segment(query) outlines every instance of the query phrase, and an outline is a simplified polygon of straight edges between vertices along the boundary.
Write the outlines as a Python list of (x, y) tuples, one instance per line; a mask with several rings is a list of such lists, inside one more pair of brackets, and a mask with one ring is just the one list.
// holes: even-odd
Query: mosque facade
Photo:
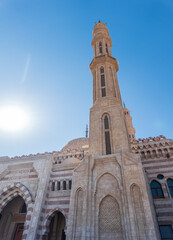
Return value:
[(129, 110), (122, 104), (117, 75), (119, 68), (117, 59), (113, 57), (111, 51), (112, 43), (107, 26), (99, 21), (94, 27), (92, 44), (94, 55), (90, 68), (93, 78), (93, 105), (90, 110), (89, 138), (81, 138), (75, 139), (66, 144), (60, 151), (11, 158), (7, 157), (0, 157), (0, 240), (36, 240), (133, 240), (164, 240), (173, 239), (173, 140), (162, 136), (144, 139), (135, 139), (135, 132)]

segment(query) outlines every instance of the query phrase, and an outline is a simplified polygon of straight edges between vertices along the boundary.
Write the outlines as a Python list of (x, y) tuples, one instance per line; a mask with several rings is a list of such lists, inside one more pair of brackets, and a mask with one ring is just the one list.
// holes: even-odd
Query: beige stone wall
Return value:
[[(68, 239), (104, 239), (106, 236), (106, 239), (142, 239), (148, 240), (159, 239), (158, 233), (155, 227), (154, 217), (152, 215), (152, 208), (149, 199), (142, 167), (140, 161), (130, 153), (119, 153), (109, 156), (93, 156), (86, 157), (83, 161), (75, 170), (73, 177), (73, 187), (71, 195), (68, 226), (67, 231)], [(118, 213), (118, 217), (115, 222), (113, 216)], [(79, 217), (81, 225), (76, 225)], [(115, 206), (115, 210), (111, 210), (111, 206)], [(79, 208), (77, 202), (81, 203)], [(103, 212), (102, 203), (104, 207), (104, 212)]]
[[(157, 220), (159, 225), (173, 225), (173, 207), (172, 209), (173, 203), (169, 191), (167, 184), (167, 179), (173, 179), (173, 139), (166, 139), (163, 135), (156, 137), (152, 138), (152, 137), (145, 139), (138, 139), (132, 143), (132, 149), (135, 153), (139, 153), (141, 157), (142, 161), (143, 168), (145, 169), (147, 180), (149, 184), (154, 180), (161, 184), (162, 189), (164, 197), (160, 198), (153, 199), (152, 195), (151, 198), (155, 207), (153, 214), (157, 216)], [(164, 179), (158, 179), (159, 174), (163, 175)], [(150, 195), (152, 190), (149, 189)]]
[[(28, 157), (9, 159), (4, 160), (1, 157), (0, 162), (0, 193), (1, 191), (0, 205), (2, 209), (8, 201), (5, 199), (10, 199), (12, 200), (15, 196), (19, 195), (23, 197), (27, 205), (29, 210), (26, 219), (25, 226), (28, 228), (24, 232), (28, 240), (36, 238), (36, 232), (42, 205), (42, 202), (45, 196), (49, 179), (51, 165), (52, 159), (53, 159), (51, 155), (44, 155), (37, 157)], [(30, 199), (28, 202), (27, 198)]]

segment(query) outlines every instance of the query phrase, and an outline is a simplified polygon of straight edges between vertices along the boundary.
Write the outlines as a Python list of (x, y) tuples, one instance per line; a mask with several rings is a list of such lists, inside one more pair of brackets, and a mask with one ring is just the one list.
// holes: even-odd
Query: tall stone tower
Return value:
[(124, 105), (124, 111), (126, 124), (129, 137), (131, 143), (132, 142), (135, 140), (135, 131), (136, 133), (134, 126), (133, 128), (132, 117), (130, 116), (130, 112)]
[(70, 240), (149, 240), (160, 240), (158, 232), (148, 189), (144, 173), (139, 155), (131, 152), (129, 137), (129, 133), (134, 133), (129, 122), (131, 121), (125, 115), (121, 100), (117, 76), (118, 66), (116, 58), (112, 58), (111, 51), (112, 42), (107, 28), (105, 24), (99, 22), (94, 26), (92, 45), (94, 52), (94, 57), (90, 65), (90, 67), (93, 77), (93, 106), (90, 110), (90, 124), (89, 147), (89, 152), (75, 169), (73, 173), (73, 187), (71, 193), (68, 224), (67, 229), (67, 239)]
[(111, 40), (108, 29), (105, 24), (100, 22), (95, 25), (93, 32), (93, 36), (92, 45), (94, 52), (94, 57), (90, 65), (90, 67), (93, 77), (93, 106), (90, 111), (90, 153), (96, 155), (112, 154), (121, 151), (128, 151), (130, 150), (129, 146), (127, 130), (125, 125), (125, 121), (118, 81), (117, 76), (117, 72), (119, 69), (118, 64), (116, 58), (113, 58), (111, 52), (112, 41)]

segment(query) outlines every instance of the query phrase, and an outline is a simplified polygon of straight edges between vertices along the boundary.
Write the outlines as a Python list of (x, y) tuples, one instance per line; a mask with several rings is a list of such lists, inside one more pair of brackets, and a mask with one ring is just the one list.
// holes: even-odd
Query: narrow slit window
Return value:
[(69, 180), (69, 188), (71, 191), (72, 185), (72, 180)]
[(105, 46), (106, 50), (106, 53), (108, 53), (108, 46), (106, 42)]
[(105, 78), (104, 69), (102, 66), (100, 69), (101, 83), (101, 91), (102, 97), (105, 97), (106, 95), (106, 89)]
[(104, 87), (105, 87), (105, 77), (103, 73), (101, 76), (101, 86)]
[(66, 181), (63, 181), (63, 190), (66, 190)]
[(102, 42), (99, 42), (99, 53), (102, 53)]
[(50, 190), (55, 191), (55, 182), (52, 182), (52, 189)]
[(57, 185), (57, 190), (60, 190), (60, 182), (58, 180)]
[(104, 88), (102, 88), (102, 97), (105, 97), (106, 95), (106, 89)]
[(101, 74), (104, 73), (104, 68), (102, 66), (100, 70)]
[(111, 148), (110, 133), (109, 120), (108, 116), (105, 116), (104, 119), (104, 127), (105, 141), (106, 155), (111, 154)]
[(105, 116), (104, 121), (105, 130), (108, 129), (109, 129), (109, 123), (108, 118), (109, 117)]

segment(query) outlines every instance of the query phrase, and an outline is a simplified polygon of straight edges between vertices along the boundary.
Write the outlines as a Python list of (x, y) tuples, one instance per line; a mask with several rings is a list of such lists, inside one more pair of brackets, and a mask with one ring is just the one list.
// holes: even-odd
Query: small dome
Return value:
[(100, 35), (105, 35), (109, 36), (109, 31), (107, 27), (106, 28), (106, 24), (103, 23), (99, 21), (99, 22), (95, 24), (93, 32), (93, 37)]
[(72, 140), (67, 143), (61, 150), (62, 151), (77, 150), (75, 149), (82, 150), (83, 147), (87, 145), (89, 145), (89, 138), (78, 138), (73, 140)]

